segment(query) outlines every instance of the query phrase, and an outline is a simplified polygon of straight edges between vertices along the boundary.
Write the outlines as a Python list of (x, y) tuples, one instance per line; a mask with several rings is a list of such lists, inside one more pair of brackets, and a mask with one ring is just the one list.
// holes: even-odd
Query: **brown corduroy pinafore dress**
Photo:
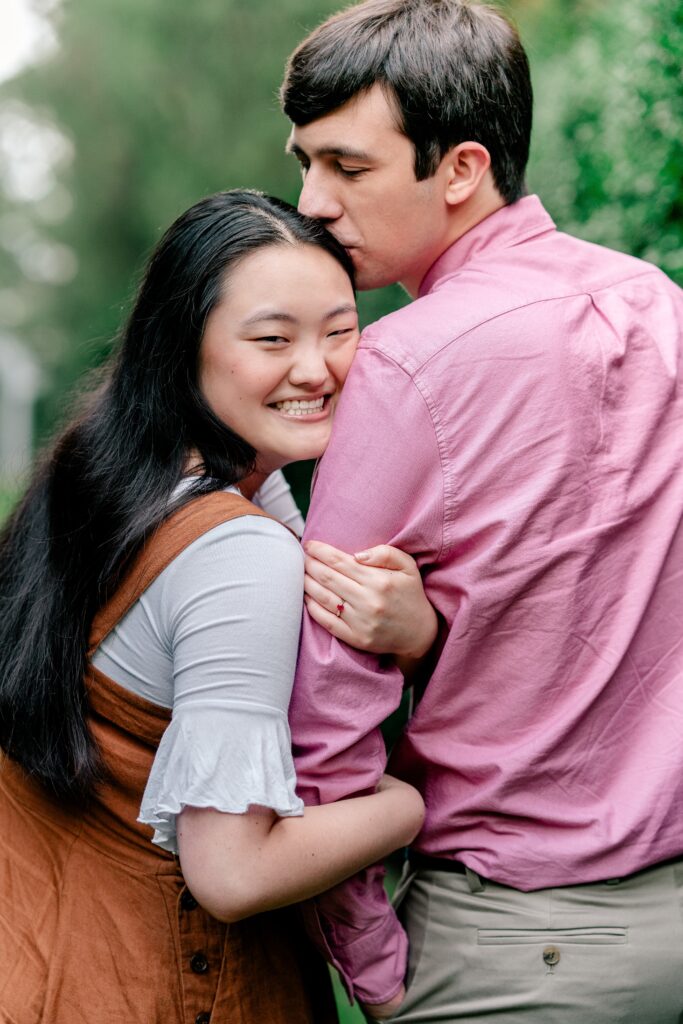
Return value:
[[(295, 909), (267, 913), (234, 925), (221, 924), (198, 906), (185, 886), (177, 858), (150, 843), (151, 830), (136, 820), (155, 752), (170, 719), (170, 711), (134, 695), (91, 666), (86, 677), (91, 727), (109, 775), (86, 812), (77, 814), (60, 807), (7, 758), (0, 764), (0, 1024), (332, 1024), (337, 1021), (327, 970), (304, 936)], [(168, 519), (154, 534), (115, 595), (96, 617), (90, 638), (92, 651), (158, 575), (191, 541), (223, 522), (244, 515), (262, 515), (261, 510), (237, 495), (221, 492), (195, 499)]]

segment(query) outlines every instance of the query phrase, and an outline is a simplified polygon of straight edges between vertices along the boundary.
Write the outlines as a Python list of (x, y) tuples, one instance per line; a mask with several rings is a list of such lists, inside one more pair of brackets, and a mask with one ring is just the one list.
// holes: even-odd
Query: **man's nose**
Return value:
[(343, 208), (334, 195), (329, 182), (322, 176), (316, 173), (313, 169), (309, 169), (305, 175), (298, 205), (299, 213), (324, 221), (335, 221), (343, 214)]

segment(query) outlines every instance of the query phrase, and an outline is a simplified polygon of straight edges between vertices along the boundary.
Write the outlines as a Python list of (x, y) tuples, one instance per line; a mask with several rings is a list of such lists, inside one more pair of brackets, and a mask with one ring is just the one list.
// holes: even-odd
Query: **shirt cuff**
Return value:
[(407, 937), (392, 908), (386, 903), (380, 916), (372, 913), (373, 920), (361, 925), (340, 921), (335, 913), (333, 920), (326, 915), (322, 906), (327, 894), (322, 897), (304, 904), (301, 909), (308, 934), (321, 953), (337, 971), (351, 1003), (355, 1000), (372, 1005), (390, 1000), (397, 994), (404, 980), (407, 968), (408, 948)]

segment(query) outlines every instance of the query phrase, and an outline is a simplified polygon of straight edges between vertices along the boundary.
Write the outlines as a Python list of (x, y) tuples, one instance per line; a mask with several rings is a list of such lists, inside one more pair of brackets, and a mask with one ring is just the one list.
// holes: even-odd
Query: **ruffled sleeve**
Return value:
[(176, 817), (185, 806), (206, 807), (229, 813), (244, 813), (253, 804), (271, 808), (280, 816), (294, 816), (303, 814), (303, 803), (295, 793), (296, 779), (291, 752), (290, 732), (285, 715), (273, 709), (249, 705), (210, 704), (206, 706), (189, 705), (176, 711), (158, 749), (142, 802), (139, 820), (155, 829), (152, 842), (169, 851), (177, 854)]
[(173, 716), (157, 750), (138, 818), (155, 829), (154, 843), (177, 853), (176, 817), (185, 806), (210, 807), (222, 812), (245, 813), (252, 804), (270, 807), (281, 817), (303, 814), (303, 804), (294, 791), (296, 782), (287, 716), (296, 662), (302, 607), (304, 566), (302, 548), (286, 528), (263, 517), (245, 516), (206, 533), (177, 557), (159, 578), (158, 592), (149, 598), (156, 608), (154, 618), (162, 646), (170, 652), (173, 677)]

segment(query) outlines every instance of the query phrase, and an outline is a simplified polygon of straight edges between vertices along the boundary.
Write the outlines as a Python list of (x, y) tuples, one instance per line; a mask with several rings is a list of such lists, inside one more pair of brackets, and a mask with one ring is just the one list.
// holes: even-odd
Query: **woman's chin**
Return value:
[(321, 446), (313, 446), (301, 449), (296, 452), (291, 452), (286, 456), (283, 455), (283, 460), (282, 465), (305, 461), (315, 460), (322, 456), (328, 444)]
[(302, 436), (287, 439), (286, 443), (274, 447), (269, 454), (269, 463), (279, 460), (280, 466), (301, 461), (315, 460), (323, 454), (329, 443), (331, 431), (329, 422), (317, 424), (318, 429), (312, 424), (302, 427), (298, 425), (294, 429), (300, 432)]
[(322, 445), (312, 445), (275, 453), (261, 454), (257, 457), (257, 471), (267, 475), (288, 465), (299, 462), (317, 460), (324, 452), (327, 445), (327, 441)]

